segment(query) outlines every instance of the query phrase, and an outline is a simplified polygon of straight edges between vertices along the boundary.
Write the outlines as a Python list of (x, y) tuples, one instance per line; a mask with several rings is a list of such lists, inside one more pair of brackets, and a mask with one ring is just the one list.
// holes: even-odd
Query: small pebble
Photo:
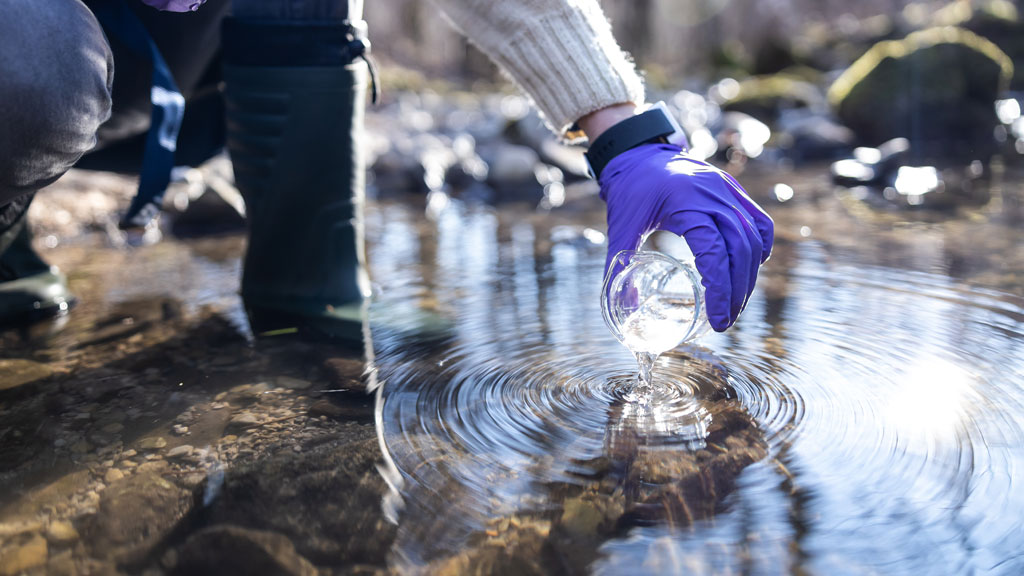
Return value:
[(154, 450), (163, 448), (167, 445), (167, 441), (162, 437), (148, 437), (143, 439), (139, 442), (138, 447), (144, 450)]
[(194, 450), (193, 446), (189, 445), (182, 445), (171, 449), (167, 453), (167, 458), (173, 458), (186, 457), (191, 455)]
[(79, 534), (70, 522), (58, 520), (51, 523), (46, 532), (46, 537), (51, 543), (58, 544), (68, 544), (79, 540)]

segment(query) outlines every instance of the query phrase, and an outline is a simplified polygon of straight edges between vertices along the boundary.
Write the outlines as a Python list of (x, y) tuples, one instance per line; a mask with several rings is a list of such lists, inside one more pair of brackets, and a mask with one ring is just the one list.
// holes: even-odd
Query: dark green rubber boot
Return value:
[(228, 128), (228, 148), (234, 167), (236, 182), (246, 201), (249, 241), (244, 263), (241, 293), (254, 333), (265, 336), (298, 333), (361, 345), (370, 283), (365, 269), (362, 208), (364, 195), (364, 162), (359, 141), (362, 131), (367, 70), (350, 29), (342, 24), (227, 20), (224, 30), (224, 73)]
[(22, 326), (46, 319), (66, 314), (75, 301), (68, 291), (65, 277), (41, 259), (31, 245), (31, 236), (28, 226), (23, 219), (3, 234), (8, 238), (0, 241), (8, 246), (0, 255), (0, 329)]

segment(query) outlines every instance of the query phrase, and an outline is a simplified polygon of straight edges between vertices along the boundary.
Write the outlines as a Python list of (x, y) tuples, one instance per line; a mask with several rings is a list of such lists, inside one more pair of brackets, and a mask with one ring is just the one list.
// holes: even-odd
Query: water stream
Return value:
[(1004, 210), (951, 218), (923, 212), (907, 215), (859, 208), (845, 198), (829, 194), (769, 207), (779, 226), (778, 243), (744, 314), (734, 328), (662, 354), (633, 356), (606, 331), (597, 305), (605, 246), (591, 241), (600, 213), (532, 215), (453, 201), (432, 223), (413, 225), (414, 214), (397, 205), (383, 205), (372, 223), (389, 242), (371, 251), (375, 281), (383, 288), (378, 306), (411, 309), (417, 299), (450, 323), (446, 338), (416, 347), (386, 326), (376, 330), (377, 364), (383, 385), (378, 407), (381, 439), (391, 459), (394, 492), (385, 504), (400, 530), (390, 556), (393, 568), (483, 566), (592, 573), (780, 573), (1017, 573), (1024, 568), (1024, 497), (1016, 485), (1024, 465), (1024, 304), (1021, 294), (1022, 234)]
[[(373, 337), (376, 402), (362, 392), (364, 365), (352, 352), (248, 339), (237, 293), (242, 237), (166, 242), (139, 250), (68, 246), (48, 254), (67, 271), (81, 303), (62, 328), (26, 342), (13, 333), (0, 337), (0, 550), (38, 551), (57, 520), (71, 522), (81, 539), (52, 542), (41, 554), (51, 563), (74, 558), (83, 573), (162, 573), (174, 555), (187, 566), (215, 548), (200, 530), (239, 526), (286, 538), (305, 559), (330, 572), (459, 574), (1024, 574), (1024, 230), (1023, 174), (992, 183), (989, 203), (963, 210), (899, 209), (830, 187), (822, 169), (741, 175), (746, 186), (777, 221), (776, 247), (742, 316), (733, 328), (640, 360), (648, 383), (638, 390), (637, 358), (609, 333), (598, 306), (605, 255), (603, 206), (598, 197), (567, 190), (565, 204), (555, 210), (438, 196), (378, 197), (367, 204), (368, 257), (375, 291)], [(778, 201), (769, 192), (781, 180), (795, 192)]]

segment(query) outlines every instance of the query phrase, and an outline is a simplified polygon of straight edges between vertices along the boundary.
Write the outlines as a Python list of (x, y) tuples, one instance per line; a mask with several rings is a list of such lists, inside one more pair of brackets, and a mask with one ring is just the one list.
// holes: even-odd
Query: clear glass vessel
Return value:
[(635, 354), (658, 355), (685, 342), (693, 340), (706, 333), (710, 327), (707, 320), (704, 303), (704, 294), (700, 275), (692, 264), (682, 262), (662, 252), (645, 250), (636, 251), (626, 250), (616, 254), (606, 276), (602, 291), (602, 312), (606, 323), (617, 339)]

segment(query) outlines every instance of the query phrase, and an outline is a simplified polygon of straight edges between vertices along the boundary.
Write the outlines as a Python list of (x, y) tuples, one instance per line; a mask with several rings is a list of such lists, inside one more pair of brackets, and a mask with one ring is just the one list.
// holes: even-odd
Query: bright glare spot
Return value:
[(428, 219), (432, 221), (437, 221), (442, 213), (450, 205), (450, 199), (448, 195), (442, 191), (437, 190), (433, 190), (427, 194), (427, 202), (425, 210), (425, 214)]
[(707, 128), (702, 127), (693, 131), (689, 136), (690, 146), (687, 156), (700, 160), (705, 160), (712, 157), (718, 150), (718, 144), (716, 139)]
[(975, 160), (971, 162), (968, 168), (968, 175), (972, 177), (977, 178), (982, 176), (984, 172), (984, 167), (983, 163), (979, 160)]
[(591, 228), (586, 228), (583, 232), (584, 238), (589, 241), (593, 244), (602, 244), (605, 242), (606, 238), (605, 234), (595, 229)]
[(995, 102), (996, 113), (1000, 121), (1004, 124), (1010, 124), (1021, 116), (1021, 110), (1019, 102), (1015, 99), (1009, 99), (999, 100)]
[(949, 361), (937, 358), (921, 357), (906, 368), (905, 373), (898, 380), (891, 396), (885, 399), (885, 418), (896, 425), (903, 435), (951, 439), (955, 437), (975, 384), (976, 377)]
[(880, 150), (876, 148), (864, 147), (859, 147), (854, 149), (853, 154), (854, 158), (858, 161), (867, 164), (876, 164), (881, 161), (882, 156)]
[(503, 116), (508, 119), (513, 120), (517, 120), (523, 118), (528, 114), (530, 109), (528, 101), (523, 97), (516, 95), (509, 95), (502, 98), (500, 106)]
[(893, 186), (899, 194), (910, 196), (919, 196), (933, 191), (937, 189), (939, 185), (939, 177), (936, 168), (932, 167), (915, 167), (903, 166), (898, 169), (897, 176)]
[(56, 248), (59, 244), (59, 239), (54, 235), (47, 235), (44, 240), (44, 245), (48, 248)]
[(792, 187), (783, 183), (777, 183), (774, 187), (773, 191), (776, 198), (780, 202), (786, 202), (794, 197), (794, 191)]
[(811, 228), (807, 226), (802, 226), (799, 232), (801, 237), (806, 237), (804, 238), (811, 236), (812, 232)]
[(833, 164), (832, 170), (834, 174), (841, 177), (858, 181), (860, 182), (869, 181), (875, 178), (875, 171), (872, 167), (854, 159), (844, 159)]
[(740, 85), (738, 81), (732, 78), (725, 78), (718, 83), (715, 87), (719, 96), (723, 100), (731, 100), (739, 95)]
[(544, 195), (550, 207), (555, 208), (562, 206), (565, 200), (565, 188), (562, 182), (555, 181), (548, 184), (544, 187)]
[(751, 158), (756, 158), (763, 152), (764, 144), (771, 138), (771, 132), (769, 127), (763, 123), (753, 118), (745, 118), (739, 122), (737, 127), (740, 137), (740, 148)]

